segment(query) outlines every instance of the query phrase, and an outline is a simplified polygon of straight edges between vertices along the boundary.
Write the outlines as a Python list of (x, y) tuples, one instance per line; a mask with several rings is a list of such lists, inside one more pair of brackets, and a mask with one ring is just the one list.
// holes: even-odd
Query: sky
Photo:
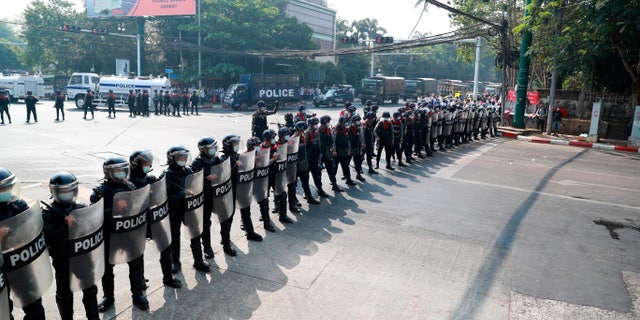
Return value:
[[(418, 21), (421, 11), (421, 7), (415, 8), (416, 0), (328, 0), (328, 7), (337, 11), (338, 18), (344, 19), (350, 22), (367, 18), (378, 20), (379, 25), (387, 30), (387, 35), (392, 36), (397, 39), (406, 39), (410, 38), (410, 33)], [(433, 6), (429, 6), (428, 10), (421, 18), (416, 31), (423, 33), (428, 32), (433, 35), (444, 33), (452, 30), (446, 11)], [(0, 20), (16, 20), (32, 0), (4, 0), (0, 14)], [(70, 0), (77, 4), (78, 11), (82, 10), (82, 0)]]

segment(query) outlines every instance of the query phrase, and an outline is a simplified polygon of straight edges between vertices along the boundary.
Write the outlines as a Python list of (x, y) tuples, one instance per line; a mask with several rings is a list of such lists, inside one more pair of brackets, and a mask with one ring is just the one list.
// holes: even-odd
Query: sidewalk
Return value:
[(549, 135), (542, 133), (538, 130), (532, 129), (522, 129), (510, 127), (497, 127), (502, 137), (537, 143), (546, 144), (563, 145), (587, 148), (628, 152), (636, 153), (640, 152), (638, 147), (629, 146), (627, 140), (600, 139), (600, 142), (594, 143), (585, 141), (583, 137), (565, 134), (560, 134), (557, 136)]

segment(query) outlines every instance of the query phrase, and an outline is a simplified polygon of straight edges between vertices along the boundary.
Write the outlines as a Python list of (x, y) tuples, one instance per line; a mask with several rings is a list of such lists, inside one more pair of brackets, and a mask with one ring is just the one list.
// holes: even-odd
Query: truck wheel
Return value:
[(232, 106), (232, 108), (234, 111), (238, 111), (239, 110), (239, 106)]
[(75, 104), (78, 109), (82, 109), (84, 106), (84, 95), (80, 95), (75, 98)]
[(327, 101), (327, 107), (330, 108), (334, 107), (334, 102), (332, 101)]
[(245, 111), (249, 108), (248, 107), (247, 103), (242, 103), (239, 108), (239, 110), (244, 111)]

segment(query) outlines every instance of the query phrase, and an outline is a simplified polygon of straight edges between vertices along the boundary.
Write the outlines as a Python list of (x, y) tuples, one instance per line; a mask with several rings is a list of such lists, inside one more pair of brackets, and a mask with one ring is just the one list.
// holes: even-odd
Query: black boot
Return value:
[(330, 197), (322, 188), (318, 188), (318, 196), (321, 197), (326, 198)]
[(259, 234), (255, 233), (253, 224), (251, 219), (251, 215), (250, 208), (242, 208), (244, 209), (240, 209), (241, 215), (241, 219), (243, 223), (246, 234), (247, 239), (251, 241), (261, 241), (264, 239)]
[(148, 310), (149, 306), (149, 303), (146, 297), (142, 294), (132, 295), (132, 301), (135, 306), (142, 310)]
[(270, 218), (269, 216), (268, 199), (264, 199), (263, 201), (259, 202), (260, 211), (261, 215), (261, 221), (262, 219), (264, 225), (264, 229), (270, 232), (274, 232), (277, 230), (276, 229), (272, 223)]
[(57, 304), (61, 319), (64, 320), (73, 320), (73, 294), (72, 294), (68, 296), (60, 296), (56, 293), (56, 304)]
[(287, 196), (286, 192), (281, 195), (280, 194), (279, 207), (279, 221), (283, 223), (291, 223), (294, 221), (288, 217), (287, 214)]

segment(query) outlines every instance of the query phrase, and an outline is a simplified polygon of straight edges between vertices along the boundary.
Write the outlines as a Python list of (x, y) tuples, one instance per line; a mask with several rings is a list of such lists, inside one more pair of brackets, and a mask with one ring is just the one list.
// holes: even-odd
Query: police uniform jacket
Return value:
[(56, 98), (54, 106), (56, 108), (63, 108), (64, 106), (65, 95), (61, 93), (62, 94), (57, 95)]
[(350, 149), (350, 142), (348, 128), (340, 124), (334, 127), (335, 139), (336, 152), (338, 157), (344, 157), (348, 156), (348, 152)]
[(169, 209), (171, 215), (183, 215), (186, 209), (184, 201), (187, 194), (185, 186), (187, 176), (194, 172), (188, 167), (181, 167), (175, 164), (171, 164), (164, 174), (166, 174), (167, 192)]
[(64, 219), (74, 210), (86, 206), (80, 203), (74, 203), (70, 205), (63, 205), (54, 201), (49, 205), (45, 205), (42, 210), (42, 215), (44, 223), (44, 234), (46, 243), (50, 254), (53, 259), (66, 259), (69, 257), (68, 242), (68, 227)]
[(319, 141), (321, 153), (322, 156), (328, 159), (332, 159), (332, 152), (335, 150), (334, 145), (334, 139), (331, 130), (328, 126), (319, 127), (318, 131)]
[(393, 125), (390, 121), (379, 121), (374, 130), (377, 137), (382, 145), (390, 144), (393, 143), (394, 138), (394, 134)]
[[(310, 129), (305, 133), (304, 141), (306, 152), (308, 162), (316, 162), (319, 160), (321, 153), (319, 142), (319, 136), (317, 131)], [(303, 139), (300, 144), (302, 145)]]
[(362, 151), (364, 140), (364, 128), (356, 126), (351, 126), (347, 128), (348, 132), (349, 142), (351, 150), (351, 154), (354, 155), (358, 154)]
[(205, 157), (201, 155), (198, 155), (191, 164), (191, 168), (193, 172), (198, 172), (203, 170), (204, 180), (204, 186), (203, 190), (204, 194), (204, 199), (205, 203), (212, 203), (213, 199), (213, 189), (212, 185), (210, 181), (206, 180), (206, 177), (211, 174), (211, 168), (216, 165), (222, 162), (220, 158), (216, 156), (211, 158)]
[(27, 108), (35, 108), (36, 103), (39, 101), (38, 99), (33, 96), (28, 96), (24, 98), (25, 103)]
[[(104, 223), (103, 221), (105, 239), (109, 239), (112, 223), (112, 212), (114, 195), (119, 192), (126, 191), (131, 191), (137, 189), (134, 185), (128, 181), (123, 183), (116, 183), (105, 180), (101, 184), (94, 188), (90, 198), (91, 205), (97, 202), (102, 198), (104, 202)], [(109, 241), (104, 241), (107, 246)]]
[(14, 201), (9, 203), (0, 203), (0, 221), (6, 220), (19, 214), (27, 210), (29, 207), (25, 201), (21, 199), (18, 199)]

